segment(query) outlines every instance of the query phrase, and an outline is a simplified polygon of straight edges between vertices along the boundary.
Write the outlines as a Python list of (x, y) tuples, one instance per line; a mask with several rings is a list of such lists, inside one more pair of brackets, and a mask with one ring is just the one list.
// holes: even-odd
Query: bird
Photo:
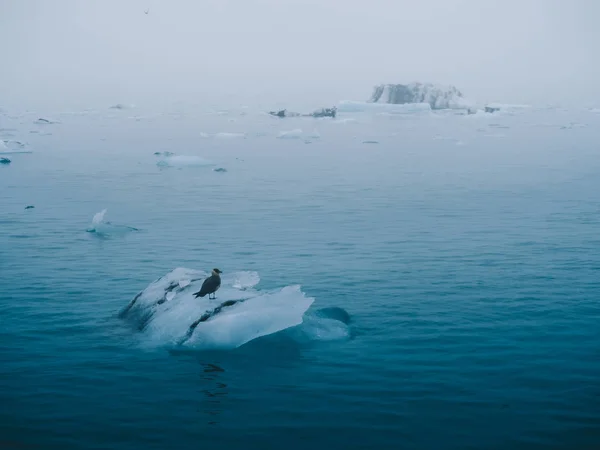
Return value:
[[(200, 290), (194, 293), (194, 298), (203, 297), (207, 294), (209, 295), (209, 299), (216, 299), (215, 293), (219, 288), (221, 284), (221, 280), (220, 275), (222, 272), (217, 268), (213, 268), (211, 276), (205, 279), (202, 285)], [(211, 298), (211, 294), (213, 295)]]

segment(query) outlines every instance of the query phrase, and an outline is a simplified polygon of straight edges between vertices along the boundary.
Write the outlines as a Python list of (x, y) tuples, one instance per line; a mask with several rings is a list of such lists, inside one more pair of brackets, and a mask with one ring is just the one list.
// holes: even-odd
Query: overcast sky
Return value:
[(206, 98), (240, 98), (241, 103), (257, 98), (290, 102), (309, 99), (325, 104), (342, 99), (367, 100), (375, 83), (425, 81), (456, 85), (467, 97), (482, 101), (600, 106), (600, 25), (600, 0), (144, 0), (0, 0), (0, 103), (74, 105), (182, 101), (201, 102)]

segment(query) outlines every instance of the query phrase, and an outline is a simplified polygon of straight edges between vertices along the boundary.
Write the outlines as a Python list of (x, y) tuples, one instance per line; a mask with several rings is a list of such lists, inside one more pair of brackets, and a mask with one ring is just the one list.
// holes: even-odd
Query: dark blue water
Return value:
[[(11, 155), (12, 164), (0, 168), (0, 448), (87, 449), (289, 448), (490, 449), (523, 448), (590, 449), (600, 447), (600, 229), (598, 128), (600, 117), (587, 112), (533, 110), (495, 117), (439, 116), (392, 117), (357, 114), (354, 121), (275, 121), (256, 115), (207, 116), (203, 114), (151, 115), (134, 120), (129, 113), (57, 115), (61, 124), (37, 126), (34, 114), (4, 119), (5, 132), (26, 143), (32, 154)], [(141, 290), (176, 267), (259, 272), (261, 290), (297, 284), (315, 300), (306, 315), (331, 314), (349, 333), (339, 335), (327, 324), (317, 331), (299, 326), (259, 338), (233, 349), (178, 348), (172, 345), (142, 345), (145, 338), (117, 317), (120, 310)], [(208, 157), (228, 172), (213, 172), (210, 167), (159, 168), (155, 150)], [(94, 214), (106, 208), (106, 220), (139, 229), (133, 232), (115, 228), (102, 235), (87, 232)], [(278, 132), (297, 128), (320, 137), (276, 139)], [(205, 137), (218, 131), (245, 133), (245, 137)]]

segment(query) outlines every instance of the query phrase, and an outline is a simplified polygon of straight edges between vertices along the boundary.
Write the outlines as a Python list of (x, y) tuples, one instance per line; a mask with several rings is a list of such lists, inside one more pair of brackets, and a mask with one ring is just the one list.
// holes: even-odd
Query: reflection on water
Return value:
[(208, 425), (215, 425), (219, 423), (218, 419), (223, 410), (222, 404), (223, 398), (227, 396), (227, 384), (220, 381), (221, 375), (225, 370), (221, 367), (215, 364), (209, 363), (202, 363), (203, 367), (203, 371), (200, 376), (207, 381), (208, 388), (202, 390), (202, 392), (206, 397), (205, 403), (203, 407), (203, 412), (209, 416)]

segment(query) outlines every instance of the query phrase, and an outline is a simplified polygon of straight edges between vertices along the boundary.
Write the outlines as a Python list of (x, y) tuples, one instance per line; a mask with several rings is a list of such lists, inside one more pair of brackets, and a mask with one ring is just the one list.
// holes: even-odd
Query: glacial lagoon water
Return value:
[[(6, 111), (0, 118), (1, 153), (12, 160), (0, 170), (0, 448), (81, 449), (284, 449), (442, 449), (597, 448), (600, 444), (600, 277), (600, 139), (600, 115), (594, 111), (531, 107), (468, 115), (452, 112), (361, 110), (340, 113), (336, 119), (273, 118), (250, 106), (218, 110), (171, 105), (161, 110), (99, 108), (82, 111)], [(187, 286), (193, 273), (207, 273), (215, 266), (224, 271), (224, 286), (213, 303), (234, 296), (247, 300), (198, 325), (196, 338), (182, 346), (177, 341), (210, 305), (206, 298), (195, 303)], [(120, 314), (134, 297), (175, 270), (182, 290), (154, 309), (149, 328)]]

